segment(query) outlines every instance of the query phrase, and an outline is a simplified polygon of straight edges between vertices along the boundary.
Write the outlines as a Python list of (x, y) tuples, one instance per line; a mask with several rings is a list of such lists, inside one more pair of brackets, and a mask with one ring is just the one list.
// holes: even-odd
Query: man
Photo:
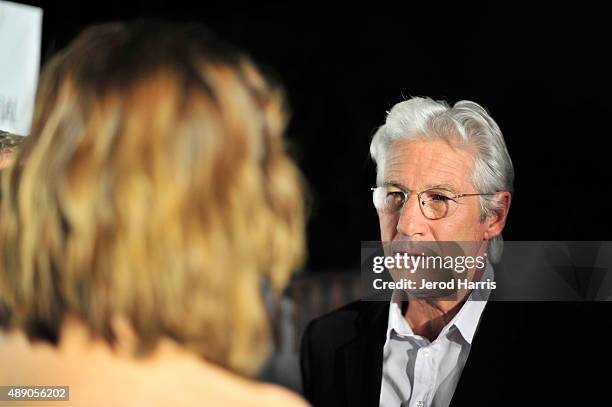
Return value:
[[(396, 289), (389, 301), (358, 301), (311, 322), (306, 330), (302, 341), (301, 360), (304, 394), (314, 406), (376, 406), (521, 405), (587, 400), (595, 394), (580, 387), (596, 382), (585, 369), (592, 368), (592, 362), (583, 363), (574, 341), (566, 336), (576, 329), (569, 323), (589, 315), (581, 310), (562, 304), (472, 301), (471, 296), (442, 301), (432, 298), (406, 297)], [(422, 98), (413, 98), (393, 106), (384, 124), (373, 137), (370, 152), (377, 165), (377, 186), (374, 190), (374, 203), (378, 211), (382, 242), (429, 242), (462, 241), (479, 242), (488, 248), (489, 258), (494, 262), (500, 257), (503, 231), (511, 202), (514, 174), (513, 167), (500, 128), (484, 109), (474, 102), (462, 101), (451, 107), (445, 103)], [(605, 362), (612, 361), (610, 351), (596, 354)], [(431, 204), (444, 201), (444, 211), (431, 210)], [(594, 356), (585, 348), (590, 362)], [(552, 384), (545, 384), (545, 378), (552, 378)], [(485, 273), (493, 273), (490, 263)]]

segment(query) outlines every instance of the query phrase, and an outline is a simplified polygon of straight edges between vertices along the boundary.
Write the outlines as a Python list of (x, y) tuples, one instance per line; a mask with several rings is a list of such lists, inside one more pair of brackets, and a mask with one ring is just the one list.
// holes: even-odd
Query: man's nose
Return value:
[(415, 194), (411, 194), (400, 211), (400, 214), (397, 226), (397, 231), (401, 234), (410, 238), (425, 236), (427, 229), (427, 221), (422, 212), (419, 205), (419, 197)]

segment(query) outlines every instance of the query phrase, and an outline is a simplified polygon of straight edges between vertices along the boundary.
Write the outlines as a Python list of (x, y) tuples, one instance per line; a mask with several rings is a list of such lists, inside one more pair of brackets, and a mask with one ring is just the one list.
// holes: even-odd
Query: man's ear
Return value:
[(497, 194), (495, 198), (498, 209), (496, 210), (487, 217), (485, 221), (486, 225), (486, 229), (484, 235), (484, 239), (487, 240), (492, 239), (500, 235), (504, 229), (511, 202), (511, 193), (506, 191)]

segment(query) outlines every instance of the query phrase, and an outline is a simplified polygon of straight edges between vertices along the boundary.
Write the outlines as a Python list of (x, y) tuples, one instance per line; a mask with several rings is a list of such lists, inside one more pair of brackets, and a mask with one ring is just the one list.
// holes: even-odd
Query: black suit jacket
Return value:
[[(489, 301), (483, 312), (467, 361), (451, 402), (451, 406), (486, 406), (509, 405), (515, 406), (566, 405), (611, 405), (612, 381), (609, 370), (612, 365), (612, 341), (610, 323), (612, 308), (609, 303), (571, 303), (501, 302)], [(388, 317), (389, 302), (357, 301), (313, 321), (308, 326), (302, 339), (301, 364), (304, 395), (315, 406), (378, 406), (382, 375), (382, 360)]]

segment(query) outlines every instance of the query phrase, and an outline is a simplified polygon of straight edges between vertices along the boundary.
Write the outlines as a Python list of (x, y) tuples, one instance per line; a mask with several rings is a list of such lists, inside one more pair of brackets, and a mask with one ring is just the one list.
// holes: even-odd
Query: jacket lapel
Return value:
[(354, 339), (342, 348), (342, 354), (344, 371), (339, 374), (344, 377), (338, 379), (337, 383), (344, 382), (347, 405), (352, 406), (369, 406), (373, 407), (379, 405), (380, 389), (382, 377), (383, 349), (388, 321), (389, 302), (373, 301), (365, 305), (365, 309), (358, 317), (356, 323), (356, 334)]
[(507, 381), (513, 374), (517, 362), (512, 360), (512, 355), (516, 355), (519, 340), (518, 336), (521, 330), (520, 303), (512, 302), (500, 302), (490, 301), (483, 312), (480, 323), (473, 341), (470, 352), (451, 402), (451, 406), (474, 405), (474, 400), (481, 400), (485, 402), (500, 398), (500, 377), (505, 377)]
[[(503, 369), (506, 378), (513, 375), (512, 371), (514, 364), (511, 357), (518, 345), (522, 319), (520, 315), (521, 307), (519, 303), (490, 301), (485, 308), (477, 331), (473, 341), (470, 353), (451, 402), (451, 407), (472, 404), (475, 398), (482, 400), (491, 400), (499, 397), (499, 372)], [(338, 405), (375, 407), (379, 405), (380, 389), (382, 378), (383, 350), (388, 322), (389, 301), (372, 301), (367, 303), (357, 319), (353, 339), (338, 350), (336, 366), (341, 367), (334, 373), (336, 385), (344, 387), (339, 395), (344, 394), (344, 398), (338, 401)]]

